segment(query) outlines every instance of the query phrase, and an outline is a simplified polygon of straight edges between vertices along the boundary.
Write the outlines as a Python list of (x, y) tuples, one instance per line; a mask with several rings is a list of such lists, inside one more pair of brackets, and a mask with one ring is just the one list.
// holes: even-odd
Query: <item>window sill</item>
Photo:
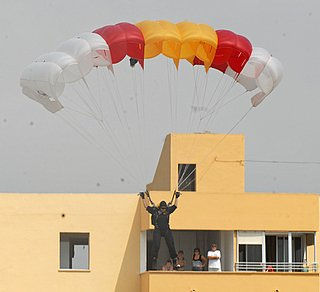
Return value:
[(89, 272), (92, 270), (88, 269), (58, 269), (58, 272)]

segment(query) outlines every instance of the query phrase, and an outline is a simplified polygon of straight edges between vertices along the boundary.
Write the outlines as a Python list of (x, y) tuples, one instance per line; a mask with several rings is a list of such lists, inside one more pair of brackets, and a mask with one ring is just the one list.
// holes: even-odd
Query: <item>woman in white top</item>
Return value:
[(211, 250), (209, 251), (208, 252), (208, 257), (207, 257), (209, 261), (208, 266), (208, 271), (213, 271), (218, 272), (216, 271), (221, 271), (221, 263), (220, 258), (221, 260), (221, 254), (220, 250), (217, 249), (217, 246), (214, 242), (211, 246)]

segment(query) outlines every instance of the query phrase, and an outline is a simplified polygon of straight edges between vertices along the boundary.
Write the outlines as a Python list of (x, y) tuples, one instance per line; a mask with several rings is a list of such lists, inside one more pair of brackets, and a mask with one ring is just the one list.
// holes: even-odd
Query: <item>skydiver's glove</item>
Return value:
[(145, 198), (145, 193), (143, 192), (139, 192), (139, 196), (143, 199)]
[(176, 199), (177, 198), (179, 198), (181, 194), (180, 192), (175, 192)]

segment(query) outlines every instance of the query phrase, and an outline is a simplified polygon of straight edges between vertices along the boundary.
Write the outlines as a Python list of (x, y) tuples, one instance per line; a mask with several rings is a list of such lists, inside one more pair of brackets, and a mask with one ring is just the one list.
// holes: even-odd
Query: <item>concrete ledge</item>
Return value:
[(313, 292), (319, 292), (319, 272), (262, 272), (215, 272), (173, 271), (148, 271), (140, 274), (141, 292), (162, 292), (165, 286), (166, 291), (183, 292), (189, 291), (198, 292), (226, 291), (249, 292), (268, 292), (272, 291), (285, 292), (283, 291), (298, 292), (304, 291)]

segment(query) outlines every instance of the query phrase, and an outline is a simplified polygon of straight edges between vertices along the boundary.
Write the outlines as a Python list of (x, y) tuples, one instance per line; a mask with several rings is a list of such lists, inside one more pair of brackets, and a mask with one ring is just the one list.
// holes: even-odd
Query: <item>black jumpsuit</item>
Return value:
[(155, 227), (153, 234), (153, 241), (151, 253), (152, 259), (156, 261), (160, 247), (161, 237), (164, 237), (168, 248), (171, 259), (175, 259), (177, 256), (172, 233), (169, 226), (169, 218), (170, 214), (174, 212), (178, 208), (174, 205), (167, 208), (167, 212), (162, 213), (158, 207), (153, 207), (147, 206), (147, 210), (152, 216), (152, 223)]

